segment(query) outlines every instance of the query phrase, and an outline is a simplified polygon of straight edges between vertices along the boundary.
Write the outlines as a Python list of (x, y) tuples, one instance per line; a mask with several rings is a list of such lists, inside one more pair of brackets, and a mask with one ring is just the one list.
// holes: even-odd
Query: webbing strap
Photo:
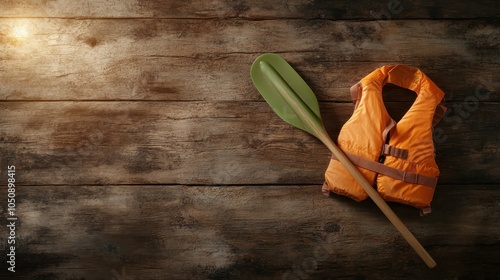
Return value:
[[(377, 173), (385, 175), (404, 182), (415, 184), (424, 185), (430, 187), (435, 188), (437, 184), (437, 178), (434, 178), (414, 173), (408, 172), (387, 166), (383, 164), (376, 162), (348, 152), (344, 152), (344, 153), (354, 165), (370, 170)], [(331, 158), (337, 160), (337, 159), (333, 154)]]
[(390, 118), (386, 127), (383, 131), (382, 134), (382, 141), (385, 143), (387, 140), (387, 138), (391, 130), (396, 126), (396, 122), (391, 118)]
[(441, 120), (444, 116), (447, 110), (447, 108), (445, 105), (444, 98), (437, 106), (434, 114), (432, 126), (436, 126)]
[(387, 145), (389, 144), (384, 144), (384, 146), (382, 152), (383, 155), (389, 155), (400, 158), (406, 159), (408, 155), (408, 150), (404, 149), (397, 148), (393, 146)]
[(325, 181), (322, 187), (322, 193), (326, 196), (328, 196), (326, 197), (330, 196), (330, 190), (326, 182)]
[(425, 216), (431, 213), (432, 212), (431, 207), (423, 207), (425, 208), (420, 208), (420, 216)]

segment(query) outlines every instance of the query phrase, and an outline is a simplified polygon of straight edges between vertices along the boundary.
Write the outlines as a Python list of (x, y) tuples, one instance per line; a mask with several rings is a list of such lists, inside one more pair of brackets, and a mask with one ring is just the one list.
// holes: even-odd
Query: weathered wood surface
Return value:
[[(250, 64), (260, 53), (279, 52), (294, 66), (312, 87), (320, 100), (349, 101), (348, 88), (377, 67), (387, 64), (405, 63), (420, 68), (444, 90), (448, 101), (462, 102), (477, 92), (493, 92), (483, 98), (487, 101), (500, 101), (500, 87), (496, 73), (500, 72), (500, 24), (497, 20), (445, 21), (375, 21), (361, 22), (339, 21), (277, 20), (252, 21), (244, 20), (140, 20), (0, 19), (1, 75), (0, 99), (12, 100), (262, 100), (251, 84), (249, 77)], [(9, 30), (16, 26), (27, 26), (30, 38), (18, 41), (12, 38)]]
[(435, 19), (443, 18), (460, 19), (492, 17), (497, 17), (500, 12), (500, 8), (496, 0), (466, 1), (454, 1), (450, 0), (438, 1), (417, 1), (413, 0), (391, 1), (373, 1), (365, 0), (353, 2), (347, 1), (321, 1), (299, 0), (261, 1), (250, 0), (224, 1), (205, 1), (201, 0), (193, 1), (132, 0), (110, 1), (103, 2), (92, 0), (75, 1), (61, 0), (3, 0), (0, 12), (0, 17), (80, 17), (129, 18), (134, 17), (173, 18), (223, 18), (234, 17), (255, 19), (270, 18), (302, 18), (311, 19), (320, 18), (336, 20), (343, 19), (397, 19), (401, 18), (420, 19), (430, 18)]
[[(288, 125), (276, 116), (265, 102), (5, 102), (0, 104), (1, 118), (5, 124), (0, 130), (2, 165), (16, 164), (21, 170), (19, 179), (22, 184), (48, 185), (53, 184), (209, 184), (321, 184), (330, 155), (327, 149), (315, 138)], [(498, 142), (500, 135), (500, 117), (497, 113), (497, 104), (483, 104), (466, 119), (446, 119), (440, 127), (445, 133), (437, 139), (447, 140), (437, 144), (438, 161), (442, 174), (439, 184), (487, 183), (492, 184), (500, 181)], [(352, 105), (345, 103), (323, 103), (321, 108), (328, 131), (333, 135), (337, 135), (341, 125), (347, 120), (352, 111)], [(392, 102), (388, 107), (401, 115), (405, 108), (400, 102)]]
[[(16, 164), (18, 190), (18, 272), (14, 278), (2, 264), (0, 279), (420, 279), (500, 279), (499, 220), (500, 202), (499, 125), (500, 5), (495, 1), (401, 1), (402, 11), (390, 4), (397, 1), (214, 1), (118, 1), (8, 0), (0, 2), (0, 182), (5, 182), (5, 166)], [(429, 271), (371, 202), (356, 203), (343, 197), (325, 198), (319, 190), (330, 153), (312, 137), (283, 123), (271, 110), (250, 83), (249, 71), (252, 61), (262, 52), (281, 52), (317, 93), (328, 132), (334, 137), (351, 112), (348, 88), (379, 65), (402, 63), (422, 68), (444, 91), (451, 112), (436, 129), (437, 160), (442, 172), (433, 205), (434, 213), (422, 220), (411, 207), (391, 205), (439, 264), (437, 268)], [(392, 117), (402, 115), (415, 95), (389, 87), (384, 97)], [(12, 28), (27, 26), (27, 38), (15, 39)], [(2, 221), (0, 231), (3, 253), (7, 248), (7, 230)], [(0, 188), (0, 202), (6, 198), (7, 188)], [(7, 218), (3, 201), (0, 212)]]
[[(400, 206), (393, 207), (438, 262), (438, 266), (432, 270), (428, 269), (371, 202), (355, 203), (343, 197), (327, 198), (320, 194), (320, 186), (282, 186), (198, 187), (176, 186), (134, 186), (23, 186), (18, 188), (19, 212), (18, 242), (19, 276), (28, 275), (32, 279), (383, 279), (495, 279), (500, 277), (500, 192), (489, 186), (451, 186), (438, 192), (435, 198), (435, 213), (425, 219), (416, 215), (416, 210)], [(0, 228), (1, 237), (7, 235), (5, 227)], [(0, 275), (8, 276), (2, 268)], [(2, 197), (7, 191), (1, 188)]]

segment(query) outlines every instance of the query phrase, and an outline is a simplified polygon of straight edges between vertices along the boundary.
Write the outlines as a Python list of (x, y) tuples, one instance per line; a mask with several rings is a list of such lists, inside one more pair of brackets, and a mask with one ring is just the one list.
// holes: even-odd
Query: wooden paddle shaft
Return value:
[(391, 222), (405, 239), (412, 247), (428, 266), (430, 268), (434, 268), (437, 264), (415, 237), (398, 217), (373, 187), (368, 182), (365, 178), (343, 153), (334, 143), (328, 135), (325, 132), (320, 139), (329, 149), (346, 169), (349, 171), (370, 197)]

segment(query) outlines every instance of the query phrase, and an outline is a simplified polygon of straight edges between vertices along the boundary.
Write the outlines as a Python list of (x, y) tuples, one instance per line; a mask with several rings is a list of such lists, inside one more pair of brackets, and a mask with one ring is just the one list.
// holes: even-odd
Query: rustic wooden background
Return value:
[[(8, 272), (6, 261), (1, 264), (0, 279), (438, 279), (500, 279), (500, 186), (499, 141), (500, 6), (495, 0), (473, 1), (315, 1), (306, 0), (274, 1), (229, 0), (199, 1), (3, 0), (0, 5), (0, 156), (2, 214), (6, 219), (6, 165), (16, 165), (18, 213), (16, 274)], [(251, 61), (264, 52), (279, 52), (305, 79), (317, 95), (328, 131), (334, 137), (351, 112), (348, 88), (375, 68), (387, 64), (405, 63), (422, 69), (445, 91), (451, 114), (438, 126), (437, 159), (442, 173), (430, 216), (421, 219), (414, 208), (390, 204), (439, 264), (433, 271), (427, 268), (370, 200), (360, 203), (341, 197), (325, 198), (320, 191), (330, 152), (314, 138), (286, 124), (275, 115), (253, 87), (249, 75)], [(395, 114), (402, 114), (415, 95), (391, 87), (385, 93), (388, 108)], [(2, 256), (5, 261), (7, 230), (4, 225), (0, 229)], [(12, 30), (26, 27), (27, 35), (19, 39), (12, 35)]]

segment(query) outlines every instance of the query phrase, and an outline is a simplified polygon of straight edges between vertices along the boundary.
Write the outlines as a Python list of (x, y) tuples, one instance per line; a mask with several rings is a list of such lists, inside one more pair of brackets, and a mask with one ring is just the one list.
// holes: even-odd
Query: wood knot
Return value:
[(337, 224), (333, 223), (328, 223), (327, 225), (326, 223), (324, 230), (329, 233), (337, 233), (341, 230), (341, 226)]
[(99, 41), (94, 37), (89, 37), (90, 38), (86, 38), (84, 41), (86, 44), (93, 48), (97, 45), (98, 45)]

